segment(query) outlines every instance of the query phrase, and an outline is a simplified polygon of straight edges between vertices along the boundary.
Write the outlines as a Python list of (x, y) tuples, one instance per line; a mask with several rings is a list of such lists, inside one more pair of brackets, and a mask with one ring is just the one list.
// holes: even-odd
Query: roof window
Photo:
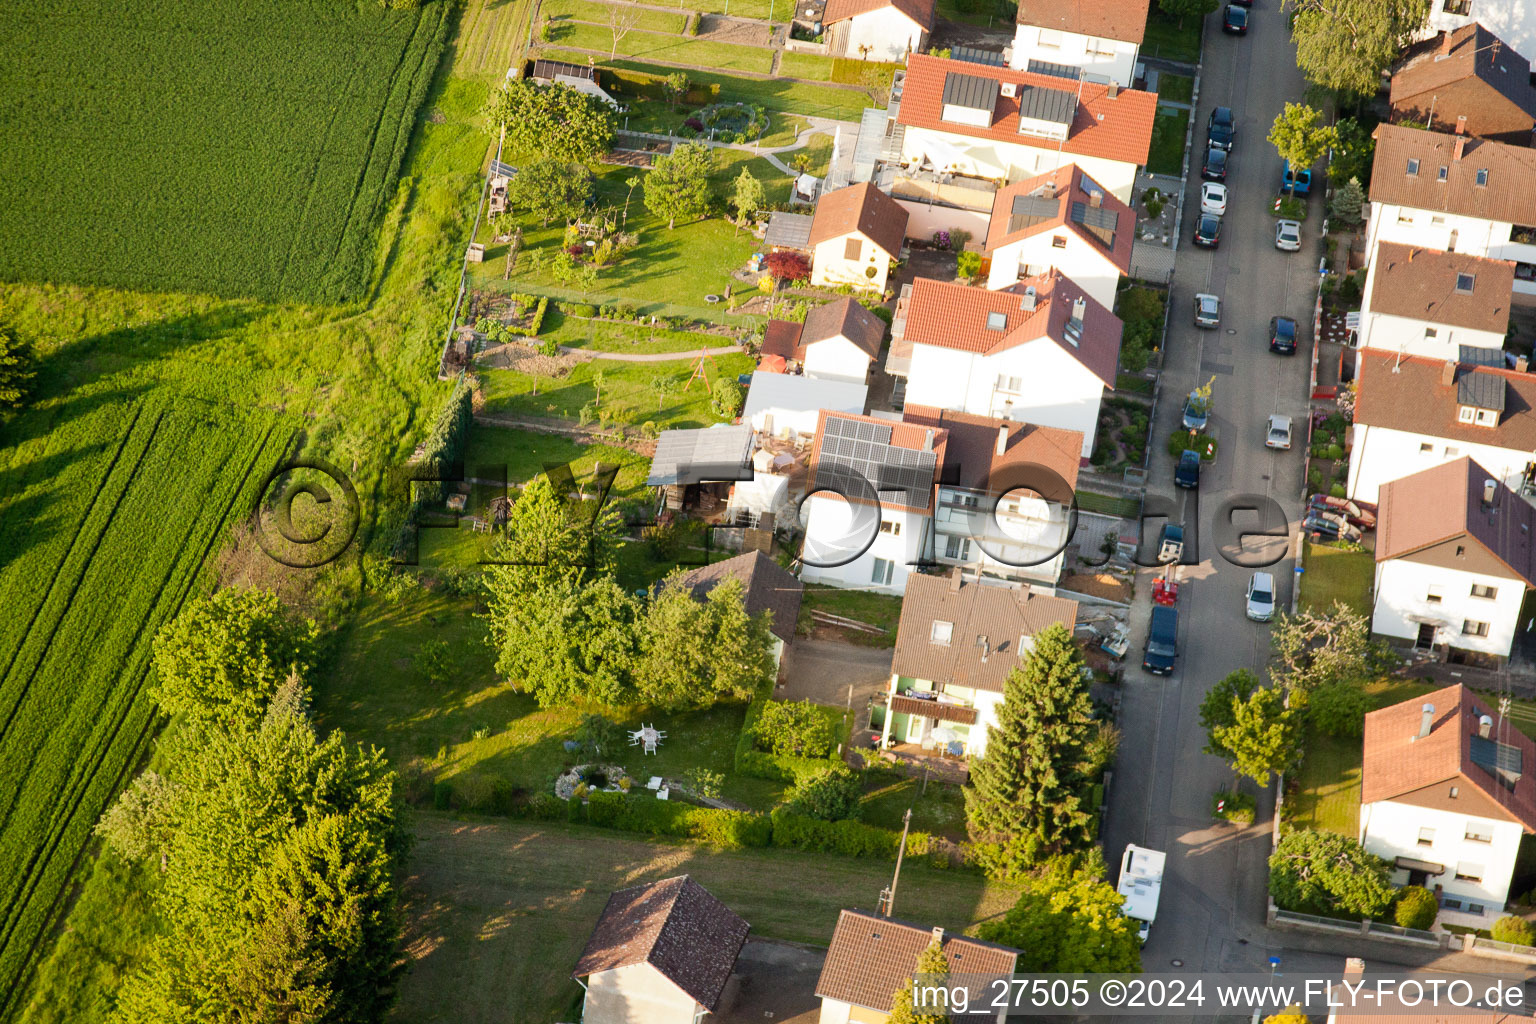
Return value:
[(1442, 182), (1447, 181), (1449, 168), (1445, 165), (1440, 165), (1437, 175), (1437, 181)]
[(953, 622), (941, 620), (934, 620), (931, 625), (930, 642), (937, 645), (949, 646), (952, 640), (953, 628)]
[(1005, 330), (1007, 325), (1007, 317), (1005, 313), (1001, 312), (991, 312), (987, 314), (986, 327), (988, 330), (1001, 332)]
[(1484, 168), (1479, 168), (1476, 173), (1476, 186), (1485, 187), (1488, 185), (1489, 173), (1488, 169)]
[(1410, 176), (1417, 176), (1419, 172), (1420, 161), (1416, 158), (1408, 158), (1406, 172)]
[(1458, 273), (1456, 279), (1456, 285), (1455, 289), (1457, 293), (1466, 294), (1472, 294), (1474, 290), (1475, 279), (1475, 275), (1466, 273)]

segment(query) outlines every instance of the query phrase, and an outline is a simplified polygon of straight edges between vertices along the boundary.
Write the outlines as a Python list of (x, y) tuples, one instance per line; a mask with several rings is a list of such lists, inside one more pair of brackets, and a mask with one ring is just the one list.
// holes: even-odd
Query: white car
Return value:
[(1215, 328), (1220, 326), (1221, 307), (1220, 298), (1216, 295), (1209, 293), (1198, 293), (1194, 299), (1194, 323), (1196, 327), (1207, 328)]
[(1292, 417), (1275, 413), (1268, 418), (1265, 445), (1272, 449), (1289, 450), (1292, 442)]
[(1260, 571), (1252, 574), (1246, 597), (1246, 615), (1251, 621), (1267, 622), (1274, 616), (1274, 577), (1269, 573)]
[(1298, 252), (1301, 247), (1301, 225), (1299, 221), (1282, 219), (1277, 221), (1275, 235), (1275, 245), (1277, 249), (1289, 252)]
[(1202, 213), (1207, 213), (1219, 216), (1224, 216), (1227, 210), (1228, 193), (1226, 185), (1216, 182), (1203, 182), (1200, 195), (1201, 199), (1200, 209)]

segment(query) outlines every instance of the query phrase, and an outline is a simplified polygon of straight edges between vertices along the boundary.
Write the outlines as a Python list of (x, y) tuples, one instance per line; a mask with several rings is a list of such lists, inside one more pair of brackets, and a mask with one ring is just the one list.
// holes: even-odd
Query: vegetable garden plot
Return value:
[(334, 302), (360, 295), (368, 281), (375, 233), (452, 21), (448, 0), (431, 0), (416, 11), (392, 11), (344, 0), (173, 3), (163, 0), (123, 6), (98, 0), (0, 0), (0, 94), (7, 97), (6, 144), (0, 147), (0, 179), (6, 182), (7, 201), (0, 205), (0, 278)]
[[(0, 876), (0, 993), (19, 996), (24, 975), (40, 952), (91, 829), (134, 765), (150, 730), (154, 709), (144, 690), (153, 637), (198, 584), (201, 568), (221, 540), (226, 522), (250, 509), (267, 474), (292, 440), (295, 420), (273, 412), (221, 408), (163, 390), (148, 399), (91, 401), (88, 394), (60, 405), (51, 429), (8, 450), (0, 467), (0, 604), (12, 612), (0, 627), (0, 780), (0, 862), (8, 866)], [(0, 998), (0, 1018), (14, 1010)]]

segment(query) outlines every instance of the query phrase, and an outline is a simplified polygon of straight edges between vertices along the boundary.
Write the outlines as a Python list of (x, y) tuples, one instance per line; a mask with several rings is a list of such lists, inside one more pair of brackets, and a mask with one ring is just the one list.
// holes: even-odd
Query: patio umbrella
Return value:
[(958, 741), (962, 738), (954, 729), (948, 726), (938, 726), (931, 731), (931, 738), (939, 744), (947, 746), (949, 743)]

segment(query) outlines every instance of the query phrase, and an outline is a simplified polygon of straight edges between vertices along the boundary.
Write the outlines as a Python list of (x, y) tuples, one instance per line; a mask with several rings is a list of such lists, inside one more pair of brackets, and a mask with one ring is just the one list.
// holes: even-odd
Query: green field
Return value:
[[(611, 14), (616, 6), (592, 0), (547, 0), (538, 8), (543, 18), (560, 19), (588, 22), (600, 25), (609, 25)], [(618, 8), (632, 13), (637, 19), (633, 27), (641, 31), (679, 35), (684, 31), (687, 14), (660, 11), (625, 5)]]
[[(620, 56), (710, 68), (767, 74), (772, 70), (773, 52), (768, 49), (634, 30), (623, 36), (617, 48)], [(552, 40), (559, 45), (594, 51), (604, 57), (613, 52), (613, 37), (609, 26), (565, 21), (554, 26)]]
[(0, 575), (0, 601), (7, 610), (0, 645), (0, 776), (13, 781), (0, 799), (0, 903), (0, 992), (11, 993), (38, 956), (95, 822), (146, 748), (155, 709), (143, 689), (154, 634), (197, 586), (203, 565), (224, 539), (224, 525), (250, 511), (267, 474), (289, 445), (298, 423), (292, 416), (203, 401), (162, 388), (141, 400), (112, 387), (82, 389), (11, 424), (0, 466), (0, 549), (8, 553)]
[(7, 4), (0, 46), (0, 92), (9, 97), (0, 166), (8, 201), (0, 205), (0, 278), (332, 302), (359, 297), (369, 285), (374, 239), (410, 138), (415, 116), (448, 35), (451, 4), (435, 0), (409, 12), (329, 0), (300, 6), (278, 0), (215, 0), (190, 6), (163, 2), (129, 7), (90, 0), (80, 3)]

